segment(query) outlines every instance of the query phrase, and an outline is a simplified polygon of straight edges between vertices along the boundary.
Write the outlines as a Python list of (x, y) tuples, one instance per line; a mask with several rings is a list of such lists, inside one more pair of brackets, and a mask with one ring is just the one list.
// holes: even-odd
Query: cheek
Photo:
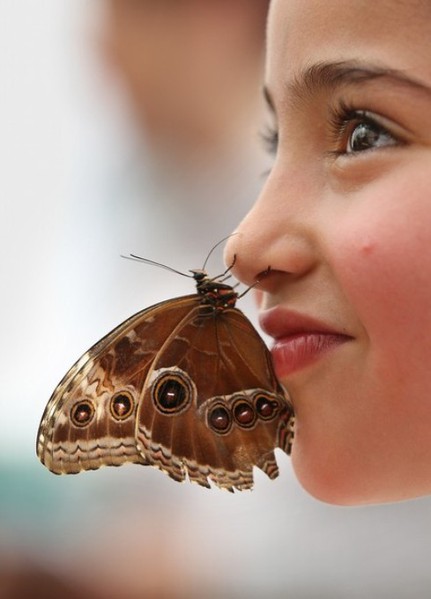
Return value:
[[(338, 233), (339, 237), (335, 241), (336, 252), (333, 256), (333, 265), (339, 284), (358, 317), (369, 339), (370, 347), (376, 351), (385, 348), (394, 356), (400, 351), (404, 362), (407, 350), (419, 356), (419, 352), (431, 350), (424, 331), (431, 331), (431, 254), (429, 247), (431, 236), (431, 228), (428, 224), (429, 216), (424, 227), (420, 221), (416, 226), (407, 227), (405, 219), (394, 219), (384, 222), (368, 222), (365, 230), (356, 225), (346, 228), (346, 235)], [(427, 354), (428, 362), (431, 366), (431, 354)]]
[(358, 224), (350, 228), (350, 236), (339, 236), (337, 254), (334, 258), (334, 269), (340, 285), (358, 319), (361, 328), (358, 339), (359, 355), (363, 368), (364, 391), (371, 394), (375, 391), (375, 408), (383, 406), (382, 427), (397, 426), (405, 419), (406, 397), (409, 405), (411, 417), (428, 418), (431, 393), (431, 378), (429, 374), (431, 366), (431, 253), (428, 248), (431, 235), (430, 219), (411, 219), (406, 227), (406, 218), (394, 214), (392, 218), (368, 220), (366, 228), (360, 228)]
[(429, 374), (431, 365), (431, 220), (422, 200), (410, 203), (409, 210), (401, 209), (403, 198), (381, 207), (381, 211), (366, 209), (362, 215), (358, 209), (350, 218), (335, 219), (338, 227), (328, 231), (325, 253), (337, 285), (357, 319), (351, 353), (344, 352), (344, 362), (331, 366), (314, 381), (309, 380), (302, 391), (301, 408), (304, 412), (293, 457), (295, 469), (303, 485), (315, 496), (333, 503), (351, 503), (400, 499), (422, 493), (431, 457), (431, 378)]
[(346, 229), (346, 236), (340, 236), (337, 255), (334, 259), (334, 267), (341, 286), (360, 323), (358, 360), (362, 368), (360, 401), (368, 406), (370, 417), (376, 427), (376, 434), (389, 435), (393, 432), (401, 436), (408, 416), (414, 432), (422, 419), (430, 421), (431, 378), (429, 374), (431, 365), (431, 253), (428, 248), (431, 237), (429, 218), (406, 220), (406, 216), (387, 213), (387, 219), (368, 219), (366, 227), (360, 227), (360, 221), (356, 225)]
[(404, 363), (408, 353), (419, 355), (419, 351), (426, 351), (426, 358), (431, 366), (431, 352), (422, 332), (431, 330), (431, 234), (429, 156), (424, 160), (416, 168), (409, 161), (396, 172), (392, 171), (348, 198), (349, 206), (342, 218), (333, 219), (336, 224), (328, 237), (327, 249), (335, 277), (361, 322), (370, 341), (370, 348), (374, 351), (385, 350)]

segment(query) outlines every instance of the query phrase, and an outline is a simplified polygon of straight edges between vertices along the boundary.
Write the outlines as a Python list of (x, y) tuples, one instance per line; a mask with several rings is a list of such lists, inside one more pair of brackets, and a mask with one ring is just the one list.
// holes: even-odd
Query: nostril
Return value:
[(250, 284), (245, 291), (238, 296), (240, 298), (247, 294), (250, 290), (259, 288), (261, 281), (270, 273), (271, 269), (271, 267), (269, 267), (256, 276), (254, 283)]
[(256, 275), (256, 284), (260, 283), (260, 282), (270, 274), (271, 270), (272, 270), (270, 265), (263, 271), (262, 271)]
[(250, 268), (250, 264), (247, 259), (242, 258), (243, 253), (239, 252), (232, 253), (230, 252), (226, 252), (224, 257), (228, 272), (239, 281), (249, 287), (254, 287), (257, 283), (257, 278), (254, 272)]
[(269, 267), (257, 275), (256, 276), (256, 289), (267, 292), (274, 292), (282, 285), (286, 278), (290, 273)]

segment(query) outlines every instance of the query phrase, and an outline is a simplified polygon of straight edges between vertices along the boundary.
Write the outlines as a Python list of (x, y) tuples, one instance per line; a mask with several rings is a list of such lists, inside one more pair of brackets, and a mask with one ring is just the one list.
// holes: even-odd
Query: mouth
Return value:
[(265, 311), (260, 316), (260, 324), (263, 330), (275, 340), (271, 352), (276, 375), (281, 379), (309, 366), (331, 351), (354, 338), (337, 330), (333, 327), (308, 316), (279, 307), (275, 307)]

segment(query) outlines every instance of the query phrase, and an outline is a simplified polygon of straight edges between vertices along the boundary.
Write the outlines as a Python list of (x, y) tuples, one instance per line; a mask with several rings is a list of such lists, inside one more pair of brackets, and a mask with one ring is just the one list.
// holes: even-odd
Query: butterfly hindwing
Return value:
[(232, 308), (213, 313), (197, 305), (171, 334), (152, 364), (143, 396), (138, 408), (137, 425), (138, 446), (143, 457), (166, 472), (176, 480), (184, 480), (185, 476), (207, 487), (209, 479), (224, 488), (250, 488), (253, 483), (252, 470), (254, 465), (259, 466), (273, 479), (278, 473), (273, 451), (278, 446), (288, 452), (291, 431), (287, 429), (290, 412), (284, 393), (275, 377), (267, 348), (251, 324), (239, 310)]

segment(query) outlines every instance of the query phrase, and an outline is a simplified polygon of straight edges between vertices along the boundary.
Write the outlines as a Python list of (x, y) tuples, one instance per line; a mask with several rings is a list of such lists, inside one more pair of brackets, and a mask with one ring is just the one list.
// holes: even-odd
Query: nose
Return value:
[[(271, 175), (263, 189), (261, 194), (254, 206), (246, 216), (229, 239), (225, 249), (225, 261), (227, 266), (233, 265), (231, 271), (233, 276), (248, 286), (255, 284), (259, 279), (261, 289), (269, 289), (286, 274), (291, 278), (301, 277), (315, 266), (317, 259), (316, 239), (313, 212), (309, 208), (311, 191), (307, 182), (289, 185), (284, 176), (279, 178)], [(270, 276), (266, 275), (270, 268)]]

